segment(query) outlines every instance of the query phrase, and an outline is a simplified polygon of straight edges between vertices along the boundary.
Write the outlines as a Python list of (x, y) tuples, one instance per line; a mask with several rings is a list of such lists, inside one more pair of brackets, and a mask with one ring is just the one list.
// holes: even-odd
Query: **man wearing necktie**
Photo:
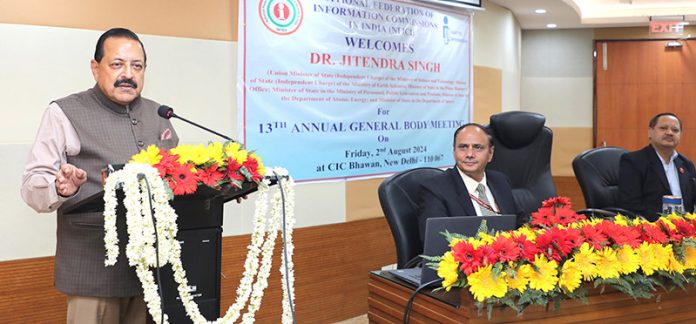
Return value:
[(508, 177), (502, 173), (492, 170), (486, 170), (486, 166), (492, 159), (494, 152), (494, 148), (491, 137), (486, 128), (479, 124), (471, 123), (462, 126), (455, 131), (453, 145), (453, 155), (455, 162), (455, 166), (423, 183), (418, 215), (420, 238), (424, 238), (426, 219), (432, 217), (506, 215), (513, 214), (518, 215), (518, 224), (522, 223), (522, 213), (515, 203)]

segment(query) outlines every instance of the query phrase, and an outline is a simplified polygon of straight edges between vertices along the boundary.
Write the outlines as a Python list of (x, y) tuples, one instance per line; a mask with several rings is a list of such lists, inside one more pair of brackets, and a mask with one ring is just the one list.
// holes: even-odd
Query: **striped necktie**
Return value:
[[(482, 184), (478, 184), (477, 188), (476, 189), (477, 197), (483, 202), (492, 208), (492, 206), (487, 197), (486, 192), (485, 186)], [(498, 214), (489, 209), (484, 206), (480, 206), (481, 214), (481, 216), (489, 216), (496, 215)]]

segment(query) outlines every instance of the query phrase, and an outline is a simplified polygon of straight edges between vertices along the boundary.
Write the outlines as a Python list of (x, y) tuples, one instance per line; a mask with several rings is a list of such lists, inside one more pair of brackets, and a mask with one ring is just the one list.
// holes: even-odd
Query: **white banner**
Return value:
[(452, 134), (455, 128), (470, 121), (471, 83), (471, 16), (387, 0), (272, 0), (248, 1), (240, 0), (239, 50), (239, 104), (240, 118), (244, 123), (240, 136), (250, 149), (256, 149), (266, 164), (284, 166), (299, 181), (347, 178), (395, 172), (419, 166), (451, 166)]

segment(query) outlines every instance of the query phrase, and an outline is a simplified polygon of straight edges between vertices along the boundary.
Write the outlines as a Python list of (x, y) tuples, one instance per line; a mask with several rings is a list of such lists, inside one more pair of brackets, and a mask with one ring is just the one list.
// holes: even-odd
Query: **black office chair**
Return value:
[(556, 190), (550, 170), (550, 163), (553, 134), (550, 128), (545, 126), (545, 118), (542, 114), (520, 111), (512, 111), (492, 115), (488, 127), (492, 135), (495, 149), (492, 161), (488, 164), (487, 168), (502, 172), (509, 177), (513, 191), (514, 200), (527, 218), (539, 208), (544, 200), (556, 196)]
[(587, 150), (575, 157), (572, 163), (573, 169), (577, 180), (583, 193), (586, 209), (577, 212), (587, 215), (604, 216), (614, 216), (618, 213), (631, 217), (635, 215), (631, 212), (618, 207), (619, 195), (618, 183), (619, 179), (620, 162), (621, 156), (628, 151), (619, 147), (600, 147)]
[(395, 242), (397, 258), (397, 265), (398, 269), (416, 266), (418, 257), (423, 251), (423, 243), (420, 239), (417, 216), (420, 191), (420, 185), (426, 179), (443, 172), (441, 169), (424, 167), (407, 170), (393, 175), (382, 182), (377, 190), (381, 206), (389, 225)]

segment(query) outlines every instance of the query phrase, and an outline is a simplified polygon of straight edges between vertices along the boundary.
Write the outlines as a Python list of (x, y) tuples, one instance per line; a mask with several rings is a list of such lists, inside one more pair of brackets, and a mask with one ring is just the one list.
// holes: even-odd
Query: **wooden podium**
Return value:
[[(181, 245), (182, 249), (181, 255), (182, 263), (187, 275), (189, 286), (189, 291), (197, 304), (202, 315), (209, 320), (214, 320), (218, 318), (220, 313), (220, 290), (222, 229), (224, 204), (230, 200), (250, 194), (258, 189), (257, 183), (244, 183), (241, 189), (216, 190), (206, 186), (199, 186), (194, 194), (175, 197), (171, 204), (178, 216), (177, 220), (178, 232), (176, 238)], [(174, 280), (171, 264), (161, 268), (161, 283), (163, 290), (164, 299), (163, 303), (164, 311), (169, 317), (169, 323), (193, 323), (186, 314), (178, 294), (178, 286)], [(103, 190), (67, 208), (65, 213), (99, 212), (104, 210)], [(117, 207), (117, 222), (120, 238), (124, 239), (121, 232), (125, 232), (125, 208), (120, 202)], [(117, 193), (119, 203), (123, 197), (123, 193), (120, 189)], [(126, 253), (122, 246), (120, 253)], [(148, 315), (148, 322), (152, 322)]]
[[(469, 292), (464, 290), (435, 293), (419, 294), (414, 301), (409, 323), (495, 323), (518, 322), (541, 323), (639, 323), (696, 322), (696, 289), (683, 290), (678, 288), (668, 293), (658, 289), (655, 298), (635, 300), (619, 291), (607, 287), (603, 292), (599, 289), (593, 289), (589, 292), (587, 304), (574, 300), (562, 300), (559, 311), (555, 311), (552, 303), (548, 308), (541, 306), (531, 306), (526, 309), (523, 315), (519, 316), (511, 308), (495, 307), (489, 320), (485, 309), (478, 311)], [(413, 291), (414, 286), (393, 276), (388, 271), (377, 271), (369, 273), (368, 290), (368, 317), (370, 323), (402, 323), (405, 304)]]

